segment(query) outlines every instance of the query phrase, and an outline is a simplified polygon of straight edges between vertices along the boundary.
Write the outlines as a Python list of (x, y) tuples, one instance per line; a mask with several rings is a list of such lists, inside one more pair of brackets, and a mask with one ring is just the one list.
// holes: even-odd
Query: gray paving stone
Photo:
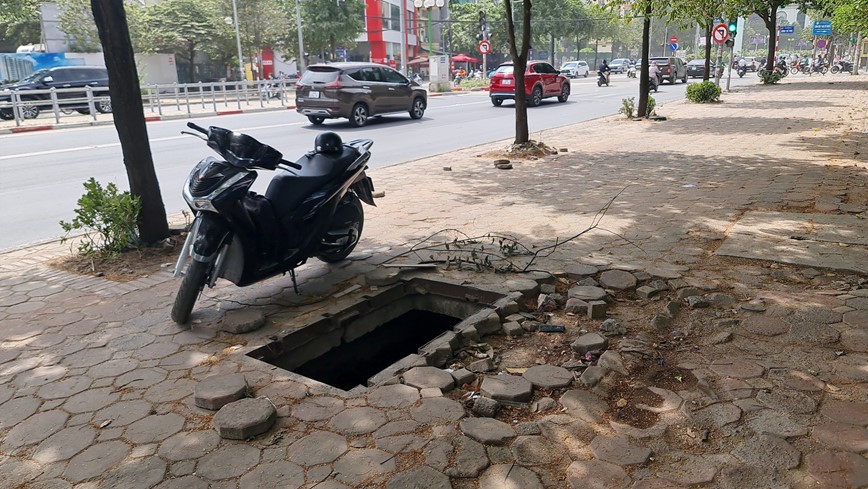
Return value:
[(848, 324), (854, 326), (861, 328), (868, 328), (868, 310), (855, 310), (843, 314), (843, 321)]
[(687, 489), (687, 486), (663, 479), (655, 478), (637, 480), (630, 489)]
[(68, 460), (84, 449), (91, 445), (96, 436), (96, 431), (89, 426), (77, 426), (63, 429), (55, 433), (44, 440), (37, 446), (31, 457), (35, 461), (41, 464), (45, 465), (56, 462)]
[(452, 489), (453, 487), (448, 476), (429, 467), (424, 466), (401, 472), (395, 475), (386, 485), (386, 489), (406, 489), (410, 488), (417, 489)]
[(825, 423), (813, 427), (811, 437), (832, 450), (853, 452), (858, 453), (868, 451), (868, 428), (860, 427), (844, 423)]
[(691, 411), (689, 414), (694, 423), (705, 428), (719, 428), (737, 422), (741, 417), (741, 409), (732, 403), (718, 403)]
[(591, 286), (577, 286), (569, 289), (568, 292), (568, 298), (574, 298), (586, 301), (592, 301), (601, 300), (605, 298), (607, 294), (606, 294), (605, 290), (599, 287)]
[(217, 447), (220, 442), (220, 438), (219, 434), (212, 430), (205, 430), (201, 431), (184, 431), (171, 436), (161, 443), (157, 453), (162, 457), (172, 462), (187, 460), (198, 459)]
[(339, 399), (328, 397), (311, 397), (302, 401), (297, 405), (293, 407), (291, 412), (292, 416), (303, 421), (319, 421), (328, 419), (335, 415), (344, 409), (344, 403)]
[(346, 452), (349, 448), (347, 441), (344, 437), (333, 433), (322, 431), (315, 431), (292, 444), (287, 451), (287, 460), (306, 467), (331, 463)]
[(607, 350), (602, 354), (598, 360), (598, 365), (603, 368), (625, 375), (630, 375), (624, 364), (623, 359), (619, 353), (613, 350)]
[(469, 437), (485, 445), (504, 445), (509, 440), (516, 436), (514, 429), (506, 423), (490, 418), (466, 418), (461, 421), (459, 426), (462, 432)]
[(107, 387), (103, 388), (90, 389), (71, 396), (64, 404), (63, 409), (72, 414), (96, 411), (105, 407), (113, 403), (118, 400), (119, 394), (112, 388)]
[(491, 466), (484, 471), (479, 479), (479, 489), (503, 489), (512, 487), (526, 489), (545, 489), (536, 473), (521, 466), (509, 464), (498, 464)]
[(401, 434), (414, 433), (423, 428), (421, 424), (415, 421), (406, 419), (401, 419), (399, 420), (391, 421), (386, 424), (373, 433), (374, 440), (375, 439)]
[(369, 404), (374, 407), (391, 408), (404, 408), (414, 405), (420, 398), (419, 390), (411, 386), (400, 384), (393, 384), (395, 385), (381, 386), (369, 391), (367, 398)]
[(511, 445), (511, 451), (517, 463), (523, 466), (527, 466), (548, 465), (557, 463), (561, 463), (568, 460), (567, 452), (561, 444), (552, 443), (548, 438), (541, 436), (518, 436)]
[(832, 421), (862, 426), (868, 426), (868, 404), (861, 402), (845, 401), (831, 399), (824, 401), (819, 413)]
[(45, 400), (54, 399), (63, 399), (82, 392), (91, 386), (94, 380), (86, 376), (75, 376), (62, 379), (42, 386), (37, 392), (37, 396)]
[(574, 280), (578, 280), (585, 277), (595, 275), (597, 274), (599, 270), (597, 267), (590, 265), (578, 263), (569, 264), (565, 267), (565, 271), (568, 277)]
[(759, 434), (769, 434), (784, 438), (802, 436), (808, 433), (807, 427), (793, 420), (786, 415), (772, 410), (764, 410), (748, 421), (747, 426), (755, 432)]
[(642, 464), (647, 463), (651, 455), (651, 450), (647, 448), (631, 444), (629, 440), (625, 437), (611, 437), (602, 435), (598, 435), (591, 443), (589, 447), (596, 457), (600, 460), (622, 466)]
[[(0, 429), (7, 429), (15, 426), (35, 413), (42, 403), (41, 400), (28, 396), (8, 400), (0, 406)], [(10, 389), (10, 393), (15, 391)]]
[(220, 330), (235, 334), (241, 334), (255, 331), (265, 325), (265, 318), (264, 313), (260, 310), (248, 308), (244, 308), (227, 311), (219, 323)]
[(235, 444), (221, 447), (204, 456), (197, 465), (197, 475), (209, 480), (214, 481), (238, 477), (246, 473), (252, 468), (257, 465), (260, 459), (260, 450), (247, 444)]
[(194, 380), (186, 378), (180, 378), (178, 379), (168, 379), (152, 386), (147, 389), (143, 396), (147, 400), (156, 403), (168, 403), (174, 401), (178, 401), (192, 395), (194, 391), (196, 383)]
[(779, 380), (782, 386), (789, 389), (808, 392), (819, 392), (823, 391), (826, 383), (815, 376), (808, 373), (789, 369), (781, 374), (772, 375), (775, 371), (770, 372), (770, 377)]
[(274, 423), (276, 419), (276, 409), (268, 399), (258, 399), (246, 398), (227, 404), (216, 413), (213, 419), (213, 424), (222, 438), (242, 440), (266, 432)]
[(170, 413), (163, 415), (154, 415), (148, 416), (133, 423), (128, 426), (124, 434), (125, 439), (137, 444), (152, 443), (161, 441), (178, 432), (183, 428), (185, 422), (185, 418), (175, 413)]
[(524, 372), (522, 376), (529, 381), (536, 387), (547, 389), (553, 389), (566, 387), (572, 383), (574, 376), (571, 372), (561, 367), (549, 365), (535, 365)]
[(722, 377), (730, 377), (744, 379), (759, 377), (765, 372), (764, 368), (756, 363), (749, 360), (739, 359), (728, 361), (719, 361), (712, 364), (709, 367), (713, 372)]
[(770, 391), (761, 391), (757, 394), (756, 399), (768, 408), (782, 411), (791, 414), (810, 414), (815, 412), (817, 408), (817, 401), (806, 395), (796, 391), (792, 391), (781, 389), (775, 389)]
[(127, 461), (116, 468), (108, 472), (103, 478), (103, 487), (126, 488), (150, 488), (160, 483), (163, 479), (166, 473), (167, 466), (166, 462), (156, 457), (143, 457)]
[(191, 475), (186, 475), (181, 477), (165, 480), (153, 489), (209, 489), (209, 484), (201, 478)]
[(13, 427), (5, 436), (0, 448), (8, 454), (18, 448), (29, 445), (41, 442), (56, 432), (61, 430), (69, 417), (68, 413), (58, 410), (42, 412), (33, 415)]
[(593, 319), (602, 319), (606, 318), (608, 308), (608, 304), (603, 300), (588, 300), (588, 306), (587, 317)]
[[(520, 323), (516, 322), (503, 322), (501, 330), (503, 334), (509, 337), (516, 337), (524, 335), (525, 331), (522, 327)], [(557, 306), (551, 303), (551, 307), (547, 309), (552, 312)], [(540, 297), (545, 297), (541, 295)]]
[(603, 413), (607, 411), (608, 405), (598, 397), (590, 392), (578, 390), (569, 390), (561, 397), (559, 401), (566, 409), (568, 414), (588, 422), (595, 423), (601, 422)]
[(496, 400), (480, 396), (473, 401), (472, 411), (475, 415), (483, 417), (493, 418), (497, 413), (500, 408), (500, 403)]
[(440, 398), (431, 398), (423, 399), (419, 406), (412, 408), (411, 413), (412, 418), (419, 422), (429, 424), (442, 424), (457, 421), (465, 416), (464, 409), (462, 405), (448, 398), (442, 397)]
[(845, 350), (860, 352), (868, 352), (868, 329), (857, 329), (849, 329), (842, 332), (840, 337), (841, 345)]
[(588, 308), (588, 302), (581, 299), (575, 298), (569, 298), (566, 303), (564, 310), (566, 313), (571, 314), (583, 316), (587, 314)]
[(435, 367), (427, 366), (425, 367), (415, 367), (411, 369), (403, 374), (404, 383), (408, 385), (419, 389), (435, 387), (440, 389), (445, 392), (452, 389), (455, 383), (454, 379), (450, 373)]
[[(726, 463), (718, 458), (720, 457), (682, 454), (674, 454), (674, 458), (665, 458), (661, 460), (662, 465), (661, 469), (654, 475), (661, 478), (685, 485), (694, 485), (708, 483), (712, 481), (718, 472)], [(728, 456), (731, 461), (737, 461), (733, 457)]]
[(100, 425), (106, 421), (110, 421), (112, 426), (125, 426), (141, 419), (148, 415), (154, 407), (151, 403), (143, 400), (131, 400), (127, 401), (120, 401), (98, 411), (94, 416), (93, 421), (96, 425)]
[(194, 391), (194, 403), (201, 408), (212, 410), (218, 410), (228, 403), (244, 398), (247, 394), (249, 389), (246, 379), (243, 374), (226, 374), (207, 377), (197, 384)]
[(357, 407), (348, 409), (338, 414), (330, 420), (328, 425), (330, 429), (339, 433), (351, 436), (355, 436), (374, 432), (382, 426), (388, 421), (386, 417), (381, 411), (368, 407)]
[[(486, 449), (483, 445), (472, 439), (466, 436), (457, 436), (454, 440), (454, 452), (449, 452), (452, 460), (451, 467), (447, 468), (445, 472), (449, 477), (460, 478), (473, 478), (478, 477), (481, 472), (490, 465)], [(451, 463), (447, 459), (447, 464)]]
[(604, 461), (596, 460), (587, 461), (581, 460), (573, 462), (568, 468), (566, 473), (567, 481), (571, 489), (624, 489), (629, 486), (631, 479), (621, 467)]
[(530, 381), (523, 377), (506, 374), (502, 374), (495, 376), (490, 376), (484, 377), (479, 390), (486, 396), (496, 400), (500, 400), (518, 402), (528, 401), (532, 394), (533, 387)]
[(455, 381), (455, 385), (460, 387), (461, 386), (471, 383), (477, 379), (475, 373), (465, 368), (461, 368), (453, 371), (451, 373)]
[(716, 482), (721, 489), (741, 489), (750, 487), (774, 489), (790, 489), (791, 485), (786, 482), (787, 477), (779, 470), (772, 470), (765, 467), (739, 464), (737, 465), (730, 465), (723, 468), (718, 475)]
[(130, 452), (130, 448), (127, 444), (116, 440), (92, 445), (71, 459), (63, 473), (63, 478), (76, 483), (81, 482), (102, 475), (114, 466), (126, 458)]
[(602, 380), (605, 375), (607, 371), (605, 368), (596, 365), (587, 367), (582, 373), (579, 380), (584, 385), (590, 387), (594, 387)]
[(240, 487), (247, 489), (270, 489), (274, 488), (289, 489), (297, 489), (303, 486), (305, 482), (305, 476), (304, 469), (297, 465), (286, 461), (277, 461), (259, 465), (240, 478)]
[(395, 457), (385, 451), (374, 449), (362, 449), (349, 452), (343, 455), (334, 465), (335, 479), (348, 484), (359, 485), (363, 484), (368, 480), (377, 476), (395, 471), (396, 466)]
[(637, 279), (632, 273), (620, 270), (608, 270), (601, 273), (599, 280), (602, 285), (607, 288), (619, 290), (625, 290), (634, 288), (637, 284)]
[(493, 370), (493, 361), (489, 358), (485, 358), (469, 363), (466, 367), (470, 372), (475, 373), (482, 373), (487, 372)]
[(798, 450), (783, 439), (774, 435), (764, 434), (749, 439), (738, 446), (732, 451), (733, 455), (746, 464), (776, 469), (791, 469), (797, 467), (800, 462), (801, 454)]
[(582, 355), (590, 351), (602, 351), (608, 348), (608, 339), (596, 333), (586, 333), (575, 340), (571, 345), (572, 350)]
[(808, 473), (824, 487), (833, 488), (848, 488), (865, 487), (868, 483), (868, 460), (854, 453), (828, 452), (814, 452), (805, 456), (805, 463)]

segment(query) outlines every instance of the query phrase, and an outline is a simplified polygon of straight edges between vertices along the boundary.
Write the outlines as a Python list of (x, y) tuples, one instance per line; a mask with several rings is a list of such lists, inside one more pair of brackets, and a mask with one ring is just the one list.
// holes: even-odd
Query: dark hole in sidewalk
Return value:
[(412, 354), (422, 354), (429, 342), (450, 331), (460, 322), (499, 300), (503, 295), (499, 293), (446, 282), (418, 278), (389, 287), (335, 313), (325, 314), (321, 318), (248, 353), (249, 356), (315, 381), (346, 391), (361, 386), (373, 385), (390, 378), (403, 366), (409, 366), (420, 361), (419, 357), (412, 358)]
[[(456, 325), (461, 319), (441, 314), (420, 310), (412, 310), (383, 324), (373, 331), (349, 343), (344, 343), (322, 355), (294, 369), (296, 373), (344, 390), (349, 390), (359, 385), (366, 385), (368, 379), (380, 371), (409, 354), (416, 352), (419, 347)], [(275, 365), (283, 367), (278, 360)]]

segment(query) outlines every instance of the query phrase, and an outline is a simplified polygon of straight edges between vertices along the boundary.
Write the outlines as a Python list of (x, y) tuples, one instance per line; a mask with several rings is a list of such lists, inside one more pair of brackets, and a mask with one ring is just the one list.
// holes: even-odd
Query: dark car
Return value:
[(677, 80), (681, 80), (683, 83), (687, 83), (688, 76), (686, 63), (681, 58), (673, 57), (649, 57), (649, 62), (656, 62), (659, 70), (661, 80), (668, 80), (671, 84), (675, 84)]
[(704, 77), (705, 71), (705, 59), (697, 59), (691, 61), (687, 63), (687, 71), (688, 77)]
[(397, 71), (387, 66), (372, 63), (354, 62), (310, 65), (296, 85), (296, 111), (307, 116), (312, 124), (321, 125), (325, 119), (338, 118), (348, 118), (351, 126), (356, 127), (364, 126), (370, 116), (399, 112), (408, 112), (412, 119), (421, 119), (427, 106), (427, 91), (417, 83), (410, 80)]
[[(527, 105), (533, 107), (539, 105), (544, 98), (557, 97), (559, 102), (566, 102), (570, 94), (570, 81), (550, 64), (542, 61), (529, 61), (524, 76), (524, 89), (527, 96)], [(490, 79), (489, 94), (493, 106), (500, 106), (507, 99), (514, 100), (516, 90), (512, 62), (500, 64)]]
[[(62, 110), (76, 110), (81, 113), (90, 113), (86, 90), (69, 90), (90, 87), (108, 87), (108, 77), (106, 68), (90, 66), (64, 66), (39, 70), (17, 82), (0, 87), (0, 106), (12, 101), (12, 91), (17, 92), (22, 102), (21, 111), (22, 116), (29, 119), (37, 117), (41, 110), (52, 109), (50, 88), (55, 88), (58, 105)], [(104, 113), (113, 112), (107, 90), (94, 91), (94, 106), (97, 111)], [(14, 116), (11, 106), (0, 108), (0, 119), (11, 120)]]

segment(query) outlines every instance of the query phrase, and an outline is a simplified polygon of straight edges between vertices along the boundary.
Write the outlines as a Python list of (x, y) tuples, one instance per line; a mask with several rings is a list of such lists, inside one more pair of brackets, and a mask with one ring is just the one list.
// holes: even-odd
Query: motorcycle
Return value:
[(635, 65), (630, 65), (628, 68), (626, 73), (628, 78), (636, 78), (637, 74)]
[(747, 70), (746, 66), (739, 66), (737, 70), (737, 75), (738, 73), (739, 78), (741, 78), (746, 74)]
[(853, 73), (853, 65), (851, 62), (844, 60), (840, 60), (832, 66), (830, 70), (832, 74), (847, 72), (851, 74)]
[[(188, 122), (187, 127), (199, 133), (181, 131), (200, 138), (223, 159), (208, 156), (196, 164), (184, 184), (183, 195), (195, 216), (173, 272), (176, 277), (183, 277), (171, 311), (171, 318), (180, 325), (188, 322), (193, 306), (205, 285), (212, 287), (221, 276), (241, 288), (288, 271), (292, 279), (294, 290), (298, 292), (294, 270), (312, 257), (328, 263), (340, 262), (351, 253), (359, 241), (364, 223), (362, 202), (373, 206), (373, 182), (365, 173), (373, 140), (360, 139), (344, 144), (337, 134), (325, 131), (317, 136), (314, 149), (295, 162), (284, 160), (281, 153), (247, 135), (212, 126), (207, 129)], [(257, 169), (275, 171), (264, 196), (248, 191), (258, 175)]]
[(658, 77), (653, 75), (649, 75), (649, 92), (652, 91), (655, 93), (657, 93), (659, 85), (659, 81)]
[(598, 76), (597, 83), (598, 87), (602, 86), (603, 85), (609, 86), (609, 80), (605, 73), (602, 71), (598, 71)]

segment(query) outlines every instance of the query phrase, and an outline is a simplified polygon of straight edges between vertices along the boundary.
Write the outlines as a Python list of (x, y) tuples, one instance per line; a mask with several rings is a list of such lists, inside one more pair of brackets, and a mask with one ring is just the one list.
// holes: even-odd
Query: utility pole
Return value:
[(302, 31), (301, 12), (299, 0), (296, 0), (297, 28), (298, 33), (299, 55), (297, 62), (299, 72), (301, 73), (305, 70), (304, 51), (303, 35)]
[(409, 75), (407, 53), (408, 46), (407, 45), (407, 34), (406, 30), (407, 24), (406, 20), (407, 0), (401, 0), (400, 22), (401, 22), (400, 30), (401, 46), (401, 67), (400, 65), (401, 70), (404, 75)]

